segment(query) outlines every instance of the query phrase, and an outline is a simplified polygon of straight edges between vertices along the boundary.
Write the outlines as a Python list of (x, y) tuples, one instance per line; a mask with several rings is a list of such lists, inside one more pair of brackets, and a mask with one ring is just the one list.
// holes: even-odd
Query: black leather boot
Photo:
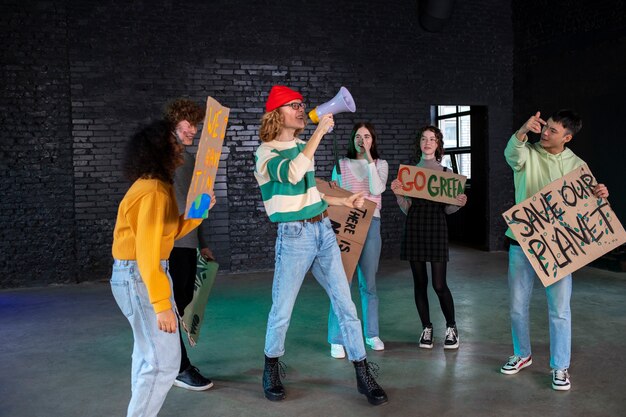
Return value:
[(353, 362), (356, 370), (357, 385), (359, 393), (366, 395), (369, 403), (373, 405), (380, 405), (386, 403), (388, 400), (386, 393), (378, 384), (372, 375), (368, 364), (366, 360), (356, 362)]
[(282, 373), (283, 378), (285, 376), (281, 361), (277, 358), (269, 358), (265, 355), (265, 363), (263, 377), (263, 386), (265, 397), (271, 401), (279, 401), (285, 399), (285, 391), (280, 378)]

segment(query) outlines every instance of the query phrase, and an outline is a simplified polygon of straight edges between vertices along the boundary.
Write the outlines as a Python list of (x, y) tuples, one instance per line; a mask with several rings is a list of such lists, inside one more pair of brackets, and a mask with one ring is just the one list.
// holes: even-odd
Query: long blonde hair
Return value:
[[(278, 108), (264, 114), (261, 119), (261, 125), (259, 129), (259, 136), (262, 142), (268, 142), (276, 139), (283, 127), (284, 119)], [(298, 136), (304, 129), (296, 129), (294, 136)]]

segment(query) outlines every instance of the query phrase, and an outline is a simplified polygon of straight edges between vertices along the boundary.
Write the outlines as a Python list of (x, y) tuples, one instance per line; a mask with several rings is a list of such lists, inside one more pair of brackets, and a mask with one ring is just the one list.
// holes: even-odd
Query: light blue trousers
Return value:
[[(133, 332), (134, 344), (132, 355), (131, 386), (131, 397), (127, 412), (127, 417), (151, 417), (157, 415), (179, 371), (181, 352), (178, 332), (172, 333), (167, 333), (158, 329), (156, 315), (148, 297), (147, 289), (139, 273), (136, 261), (122, 260), (114, 260), (112, 276), (110, 282), (114, 297), (120, 309), (129, 321)], [(168, 276), (171, 288), (172, 284), (169, 275), (167, 261), (161, 261), (161, 266)], [(173, 294), (169, 299), (174, 306)]]
[(313, 223), (291, 222), (279, 223), (275, 251), (275, 270), (272, 291), (272, 305), (268, 319), (265, 346), (265, 356), (272, 358), (284, 356), (284, 343), (294, 304), (306, 273), (311, 269), (314, 276), (327, 293), (337, 317), (349, 359), (353, 361), (360, 361), (366, 358), (363, 337), (355, 306), (351, 299), (350, 290), (343, 267), (339, 248), (329, 219), (326, 218), (319, 222)]
[[(515, 355), (524, 357), (531, 356), (529, 307), (535, 279), (537, 276), (532, 266), (524, 254), (521, 246), (511, 245), (509, 251), (509, 262), (508, 277), (510, 296), (510, 313), (512, 328), (512, 338)], [(552, 369), (566, 369), (570, 367), (571, 347), (571, 316), (570, 303), (572, 288), (572, 278), (570, 274), (545, 289), (548, 305), (548, 312), (550, 339), (550, 365)]]
[[(362, 252), (359, 259), (356, 271), (358, 279), (359, 291), (361, 300), (364, 331), (366, 337), (371, 338), (379, 336), (379, 319), (378, 310), (379, 300), (376, 288), (376, 276), (378, 268), (382, 243), (380, 232), (380, 218), (373, 216)], [(343, 339), (341, 334), (337, 317), (330, 307), (328, 323), (328, 342), (334, 344), (339, 344), (343, 345)]]

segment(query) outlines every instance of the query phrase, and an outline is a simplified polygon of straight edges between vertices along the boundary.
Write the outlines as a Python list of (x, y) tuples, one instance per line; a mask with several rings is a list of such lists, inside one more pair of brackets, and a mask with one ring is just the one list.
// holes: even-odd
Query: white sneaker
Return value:
[(571, 384), (569, 378), (568, 370), (566, 368), (562, 370), (552, 370), (552, 389), (560, 391), (566, 391), (571, 388)]
[(419, 346), (420, 348), (431, 349), (433, 348), (433, 329), (434, 328), (426, 326), (423, 330), (421, 334), (419, 342)]
[(447, 327), (444, 343), (444, 349), (457, 349), (459, 346), (459, 339), (458, 332), (456, 326), (452, 327)]
[(532, 356), (522, 357), (514, 355), (509, 357), (507, 363), (501, 367), (501, 373), (509, 375), (512, 375), (517, 373), (521, 370), (531, 365), (532, 363)]
[(331, 344), (331, 355), (333, 358), (342, 359), (346, 357), (346, 354), (343, 346), (339, 344)]
[(374, 337), (372, 338), (366, 338), (365, 341), (368, 346), (372, 349), (376, 351), (381, 351), (385, 349), (385, 347), (383, 341), (378, 337)]

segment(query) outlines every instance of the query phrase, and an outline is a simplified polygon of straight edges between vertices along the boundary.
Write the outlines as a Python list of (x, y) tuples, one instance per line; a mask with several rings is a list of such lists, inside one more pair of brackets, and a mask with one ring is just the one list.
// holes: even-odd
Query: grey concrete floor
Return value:
[[(348, 361), (331, 359), (326, 341), (327, 298), (312, 276), (305, 281), (294, 312), (286, 343), (287, 399), (276, 404), (265, 399), (261, 387), (264, 334), (271, 293), (272, 273), (219, 275), (210, 298), (199, 344), (189, 352), (193, 363), (215, 382), (214, 388), (204, 392), (191, 392), (175, 387), (169, 393), (160, 416), (230, 416), (626, 416), (624, 349), (626, 342), (626, 275), (587, 267), (574, 274), (573, 315), (572, 390), (558, 393), (550, 388), (547, 311), (542, 284), (537, 280), (531, 310), (534, 365), (513, 376), (500, 375), (499, 368), (512, 352), (509, 327), (505, 253), (489, 253), (454, 246), (447, 274), (456, 305), (461, 344), (459, 351), (443, 351), (442, 342), (445, 324), (433, 291), (430, 296), (436, 346), (432, 351), (417, 348), (420, 326), (413, 300), (410, 269), (404, 261), (382, 261), (379, 277), (381, 336), (387, 346), (385, 352), (368, 351), (369, 359), (381, 366), (378, 380), (388, 393), (389, 404), (373, 408), (356, 390), (353, 366)], [(105, 277), (99, 282), (78, 285), (0, 291), (0, 416), (74, 416), (124, 416), (129, 396), (132, 335), (127, 322), (115, 304)]]

